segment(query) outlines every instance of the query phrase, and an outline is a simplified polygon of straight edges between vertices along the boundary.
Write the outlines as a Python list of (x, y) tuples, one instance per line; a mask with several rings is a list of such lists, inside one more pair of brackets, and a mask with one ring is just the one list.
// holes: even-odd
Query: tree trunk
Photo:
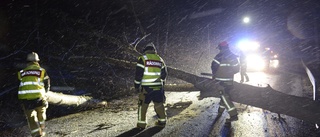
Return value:
[(60, 105), (71, 106), (88, 107), (92, 108), (106, 106), (107, 104), (107, 102), (105, 101), (101, 101), (88, 96), (84, 96), (70, 95), (60, 93), (49, 91), (46, 93), (48, 100), (48, 102), (51, 104)]
[[(267, 110), (276, 113), (284, 114), (290, 116), (313, 123), (320, 123), (320, 103), (313, 100), (309, 98), (301, 97), (285, 94), (279, 91), (273, 90), (268, 84), (268, 87), (257, 87), (240, 83), (234, 82), (234, 90), (230, 92), (230, 96), (233, 101), (236, 102), (253, 106)], [(183, 71), (175, 68), (168, 67), (168, 72), (170, 76), (175, 77), (195, 85), (193, 86), (188, 85), (189, 90), (183, 90), (188, 91), (196, 91), (195, 89), (200, 90), (200, 97), (199, 99), (207, 97), (219, 97), (219, 92), (218, 92), (221, 87), (213, 80), (208, 78), (202, 77), (189, 73)], [(134, 62), (121, 61), (117, 61), (116, 59), (105, 58), (109, 62), (121, 66), (130, 67), (134, 68), (135, 64)]]

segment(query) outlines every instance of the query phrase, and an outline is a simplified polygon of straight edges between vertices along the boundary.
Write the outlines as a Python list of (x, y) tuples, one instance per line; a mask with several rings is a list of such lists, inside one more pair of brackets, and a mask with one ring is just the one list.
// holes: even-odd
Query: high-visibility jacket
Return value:
[(232, 52), (228, 50), (226, 51), (221, 52), (213, 59), (211, 67), (213, 75), (214, 73), (215, 79), (215, 80), (227, 82), (232, 84), (234, 76), (235, 73), (239, 72), (239, 62), (237, 56), (232, 53)]
[(39, 64), (35, 62), (32, 62), (31, 64), (24, 69), (18, 72), (18, 78), (20, 81), (19, 89), (18, 94), (18, 99), (23, 99), (30, 100), (37, 99), (43, 97), (46, 91), (45, 90), (44, 77), (45, 79), (46, 74), (46, 70), (42, 68), (41, 68)]
[(157, 54), (155, 52), (149, 51), (143, 55), (138, 58), (138, 61), (136, 67), (136, 73), (134, 83), (136, 88), (140, 86), (162, 86), (167, 74), (167, 69), (163, 59)]

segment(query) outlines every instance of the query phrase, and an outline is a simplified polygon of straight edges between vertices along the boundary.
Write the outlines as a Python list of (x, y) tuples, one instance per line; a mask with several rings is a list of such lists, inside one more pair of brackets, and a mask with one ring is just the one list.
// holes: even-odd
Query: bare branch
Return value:
[(6, 56), (0, 58), (0, 60), (2, 60), (16, 54), (22, 50), (28, 43), (31, 36), (37, 29), (34, 29), (29, 35), (25, 43), (20, 49), (16, 50), (12, 53)]
[(139, 43), (144, 39), (152, 33), (148, 33), (150, 34), (145, 35), (139, 40), (137, 42), (134, 47), (134, 50), (137, 51), (136, 48)]
[(131, 1), (131, 5), (133, 10), (134, 16), (136, 19), (136, 23), (139, 25), (141, 33), (144, 35), (146, 34), (142, 26), (140, 21), (137, 16), (134, 8), (133, 1), (131, 0), (130, 3)]

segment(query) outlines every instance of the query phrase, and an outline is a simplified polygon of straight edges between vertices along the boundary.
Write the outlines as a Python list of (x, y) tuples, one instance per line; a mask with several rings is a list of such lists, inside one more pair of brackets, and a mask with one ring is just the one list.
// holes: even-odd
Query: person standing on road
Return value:
[(157, 54), (156, 49), (153, 43), (148, 43), (143, 51), (143, 55), (139, 56), (136, 67), (134, 84), (136, 90), (139, 94), (138, 111), (138, 117), (137, 128), (143, 129), (147, 127), (146, 113), (150, 102), (153, 101), (154, 105), (154, 109), (158, 117), (156, 124), (158, 126), (164, 127), (166, 125), (166, 121), (167, 117), (164, 106), (165, 100), (164, 87), (165, 81), (167, 74), (167, 68), (163, 59)]
[(245, 54), (242, 52), (240, 54), (240, 74), (241, 78), (240, 83), (243, 83), (245, 79), (246, 82), (250, 81), (249, 80), (249, 78), (247, 74), (247, 63)]
[(238, 115), (237, 111), (234, 105), (230, 99), (229, 94), (230, 91), (233, 90), (233, 86), (234, 74), (235, 74), (240, 71), (239, 70), (239, 62), (236, 55), (235, 55), (231, 52), (229, 48), (229, 45), (225, 40), (218, 45), (218, 48), (220, 51), (215, 57), (212, 62), (211, 67), (213, 77), (224, 89), (219, 91), (220, 93), (220, 105), (218, 110), (218, 114), (217, 118), (221, 116), (226, 108), (230, 117), (227, 121), (228, 122), (229, 121), (230, 122), (238, 119), (237, 115)]
[(26, 117), (31, 134), (34, 137), (41, 137), (45, 135), (45, 131), (46, 110), (48, 107), (48, 103), (45, 94), (50, 88), (50, 80), (44, 68), (40, 67), (39, 62), (40, 60), (38, 54), (34, 52), (27, 55), (27, 59), (28, 63), (26, 68), (18, 72), (18, 78), (20, 82), (18, 93), (18, 98), (21, 104)]

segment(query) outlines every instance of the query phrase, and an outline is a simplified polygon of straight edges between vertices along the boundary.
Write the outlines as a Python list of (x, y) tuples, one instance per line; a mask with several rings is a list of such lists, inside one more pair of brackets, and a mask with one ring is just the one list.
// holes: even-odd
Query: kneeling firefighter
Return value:
[(135, 77), (134, 83), (136, 91), (139, 92), (138, 113), (138, 117), (137, 128), (145, 129), (147, 125), (146, 115), (148, 107), (150, 102), (153, 101), (154, 105), (154, 109), (158, 117), (156, 124), (158, 126), (165, 127), (167, 117), (164, 106), (165, 101), (164, 86), (165, 81), (167, 74), (167, 68), (164, 61), (157, 53), (155, 47), (153, 43), (148, 43), (143, 51), (143, 55), (138, 58), (138, 61), (136, 66)]

